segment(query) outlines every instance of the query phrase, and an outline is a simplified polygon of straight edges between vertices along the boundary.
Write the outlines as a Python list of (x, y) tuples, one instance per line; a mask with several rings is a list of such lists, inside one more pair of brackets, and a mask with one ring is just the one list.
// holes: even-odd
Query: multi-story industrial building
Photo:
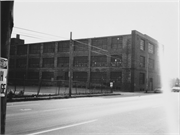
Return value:
[(158, 44), (158, 41), (148, 36), (137, 31), (133, 30), (131, 34), (125, 35), (121, 35), (101, 37), (90, 38), (82, 39), (77, 39), (72, 41), (73, 45), (72, 51), (70, 51), (70, 40), (36, 43), (24, 44), (24, 40), (20, 40), (19, 36), (11, 40), (10, 55), (10, 66), (9, 79), (20, 79), (33, 80), (38, 80), (61, 81), (69, 79), (69, 65), (71, 58), (73, 62), (72, 67), (73, 77), (73, 81), (83, 82), (88, 87), (92, 85), (104, 84), (108, 84), (113, 81), (113, 86), (116, 90), (125, 91), (142, 91), (147, 89), (152, 90), (156, 87), (160, 87), (160, 79), (159, 56), (158, 52), (160, 48)]

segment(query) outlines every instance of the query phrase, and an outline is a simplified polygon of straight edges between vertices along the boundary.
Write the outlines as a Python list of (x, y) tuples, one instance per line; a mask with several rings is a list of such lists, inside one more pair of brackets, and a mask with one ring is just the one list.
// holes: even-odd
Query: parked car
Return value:
[(161, 87), (158, 87), (154, 89), (154, 93), (162, 93), (163, 91)]
[(176, 86), (172, 88), (172, 92), (180, 92), (180, 86)]

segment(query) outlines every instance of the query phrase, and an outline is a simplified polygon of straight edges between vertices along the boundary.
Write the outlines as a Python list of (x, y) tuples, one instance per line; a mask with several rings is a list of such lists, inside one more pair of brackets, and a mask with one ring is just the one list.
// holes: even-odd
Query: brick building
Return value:
[[(87, 86), (102, 84), (108, 84), (113, 81), (113, 86), (116, 90), (127, 91), (142, 91), (146, 89), (146, 86), (150, 90), (160, 85), (159, 58), (158, 54), (159, 50), (158, 42), (154, 39), (148, 36), (137, 31), (133, 30), (130, 34), (126, 35), (122, 35), (102, 37), (79, 39), (73, 40), (73, 50), (72, 54), (73, 62), (73, 81), (82, 82)], [(10, 62), (9, 79), (13, 81), (13, 80), (24, 79), (29, 81), (32, 80), (37, 80), (62, 81), (66, 80), (68, 81), (70, 53), (70, 40), (36, 43), (24, 44), (24, 40), (21, 40), (18, 35), (16, 38), (12, 38), (11, 42), (10, 57)]]

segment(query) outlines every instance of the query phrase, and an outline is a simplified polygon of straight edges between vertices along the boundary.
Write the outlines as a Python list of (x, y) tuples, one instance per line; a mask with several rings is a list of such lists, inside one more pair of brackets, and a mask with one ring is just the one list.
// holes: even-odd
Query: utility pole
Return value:
[[(2, 57), (0, 61), (1, 79), (0, 78), (1, 83), (0, 88), (1, 94), (0, 92), (1, 104), (1, 130), (0, 134), (5, 134), (6, 116), (6, 108), (7, 92), (8, 76), (8, 66), (5, 65), (7, 64), (6, 59), (7, 61), (9, 57), (10, 43), (11, 35), (13, 27), (13, 11), (14, 1), (2, 1), (1, 3), (0, 1), (1, 13), (1, 26), (0, 24), (1, 33), (0, 44), (1, 42), (0, 49), (0, 57)], [(7, 74), (5, 77), (5, 70), (7, 70)], [(6, 83), (4, 83), (4, 81), (5, 79)], [(6, 67), (7, 69), (5, 69)]]
[(70, 32), (70, 40), (69, 53), (69, 97), (71, 97), (72, 89), (72, 81), (73, 75), (72, 74), (73, 60), (73, 45), (72, 36), (72, 32)]

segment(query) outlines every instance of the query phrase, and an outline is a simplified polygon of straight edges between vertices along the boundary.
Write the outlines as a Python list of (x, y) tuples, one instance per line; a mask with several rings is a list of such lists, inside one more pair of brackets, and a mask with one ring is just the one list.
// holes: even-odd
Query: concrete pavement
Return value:
[[(163, 94), (154, 94), (150, 96), (135, 96), (127, 98), (121, 98), (120, 99), (121, 95), (113, 96), (95, 97), (87, 98), (79, 98), (75, 99), (73, 98), (66, 100), (50, 100), (27, 102), (16, 102), (7, 104), (7, 115), (6, 130), (6, 134), (11, 135), (19, 134), (28, 135), (47, 135), (51, 134), (56, 135), (96, 135), (94, 134), (103, 135), (122, 135), (126, 134), (149, 135), (158, 135), (162, 134), (175, 135), (179, 135), (178, 124), (179, 117), (178, 106), (179, 108), (178, 99), (178, 93), (172, 93), (172, 96), (169, 101), (163, 97)], [(131, 94), (130, 92), (125, 94)], [(166, 103), (170, 103), (169, 105)]]

